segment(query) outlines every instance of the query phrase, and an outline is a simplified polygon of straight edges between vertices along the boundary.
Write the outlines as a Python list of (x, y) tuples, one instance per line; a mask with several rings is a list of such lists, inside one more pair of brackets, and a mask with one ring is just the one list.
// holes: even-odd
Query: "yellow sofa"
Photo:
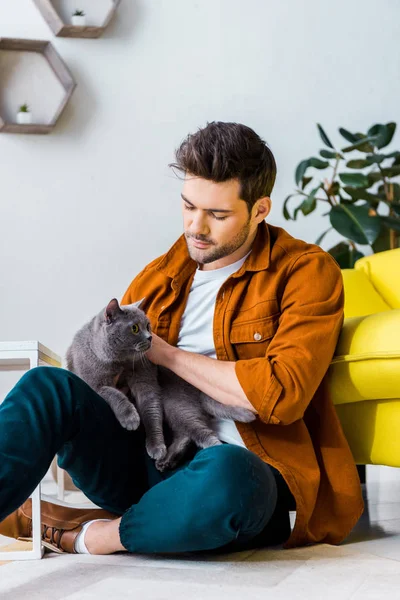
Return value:
[(354, 269), (343, 269), (345, 293), (345, 319), (334, 357), (327, 374), (331, 396), (357, 465), (375, 464), (400, 467), (400, 248), (375, 254), (358, 260)]

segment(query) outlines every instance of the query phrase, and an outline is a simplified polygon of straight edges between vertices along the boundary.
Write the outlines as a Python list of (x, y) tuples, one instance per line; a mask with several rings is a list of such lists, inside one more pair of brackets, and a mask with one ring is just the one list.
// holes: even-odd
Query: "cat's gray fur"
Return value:
[[(222, 443), (210, 425), (210, 416), (249, 422), (256, 418), (252, 412), (244, 408), (229, 406), (216, 401), (194, 387), (168, 369), (152, 364), (144, 354), (151, 346), (151, 328), (149, 319), (139, 307), (142, 301), (120, 307), (115, 297), (103, 310), (77, 332), (66, 354), (67, 369), (75, 373), (84, 380), (109, 404), (118, 420), (125, 429), (136, 430), (142, 420), (146, 436), (146, 448), (149, 456), (156, 460), (156, 467), (161, 471), (167, 468), (175, 468), (192, 442), (202, 449)], [(172, 433), (172, 443), (166, 448), (163, 427), (164, 418)], [(132, 331), (133, 326), (139, 327), (136, 335)]]

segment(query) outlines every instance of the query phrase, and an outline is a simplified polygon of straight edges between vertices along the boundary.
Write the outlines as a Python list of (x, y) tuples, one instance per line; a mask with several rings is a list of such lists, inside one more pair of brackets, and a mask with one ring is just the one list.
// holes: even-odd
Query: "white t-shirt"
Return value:
[[(246, 256), (234, 263), (218, 269), (204, 271), (197, 269), (190, 289), (186, 306), (181, 321), (177, 347), (187, 351), (198, 353), (213, 358), (217, 358), (213, 338), (213, 324), (215, 303), (218, 292), (221, 286), (228, 277), (239, 269), (245, 261), (250, 252)], [(222, 441), (246, 447), (233, 420), (232, 419), (212, 418), (212, 427)]]

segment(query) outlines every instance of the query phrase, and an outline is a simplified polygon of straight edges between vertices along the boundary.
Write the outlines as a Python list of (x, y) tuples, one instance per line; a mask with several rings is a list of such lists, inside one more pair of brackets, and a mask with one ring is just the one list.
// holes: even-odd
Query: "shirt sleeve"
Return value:
[(328, 253), (322, 251), (302, 255), (294, 261), (288, 276), (281, 300), (281, 314), (277, 330), (267, 350), (265, 357), (246, 360), (238, 360), (235, 364), (235, 371), (240, 384), (248, 399), (257, 411), (260, 419), (267, 424), (286, 425), (294, 422), (302, 418), (307, 407), (325, 375), (333, 356), (343, 322), (344, 293), (342, 276), (339, 266)]

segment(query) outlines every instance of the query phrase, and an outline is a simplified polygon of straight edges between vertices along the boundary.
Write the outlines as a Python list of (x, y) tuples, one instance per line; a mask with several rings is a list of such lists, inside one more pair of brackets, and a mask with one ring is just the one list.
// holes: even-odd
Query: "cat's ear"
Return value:
[(132, 302), (132, 306), (137, 307), (135, 308), (140, 308), (140, 307), (142, 303), (145, 299), (146, 298), (142, 298), (140, 301), (133, 303)]
[(104, 316), (108, 324), (114, 321), (118, 314), (122, 312), (119, 306), (118, 300), (114, 297), (108, 304), (105, 310)]

